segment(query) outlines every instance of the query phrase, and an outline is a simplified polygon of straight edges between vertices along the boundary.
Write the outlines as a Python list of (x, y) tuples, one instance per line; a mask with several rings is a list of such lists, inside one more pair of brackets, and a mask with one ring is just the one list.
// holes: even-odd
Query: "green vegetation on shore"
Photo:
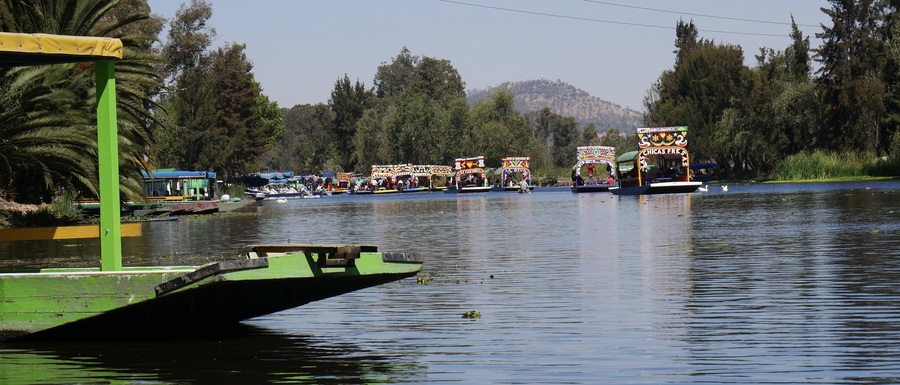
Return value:
[(81, 210), (74, 202), (70, 195), (63, 193), (55, 196), (52, 202), (48, 204), (34, 205), (26, 205), (4, 202), (0, 202), (0, 228), (11, 228), (57, 226), (75, 225), (85, 220)]
[(806, 181), (838, 181), (884, 179), (889, 179), (896, 176), (897, 162), (886, 157), (879, 158), (870, 153), (848, 151), (840, 153), (817, 150), (810, 153), (802, 153), (789, 156), (779, 163), (776, 169), (773, 181), (789, 182)]

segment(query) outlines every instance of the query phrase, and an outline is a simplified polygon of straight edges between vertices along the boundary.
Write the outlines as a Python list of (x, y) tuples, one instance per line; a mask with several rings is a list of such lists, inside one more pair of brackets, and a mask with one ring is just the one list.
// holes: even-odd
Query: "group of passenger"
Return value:
[[(671, 162), (665, 162), (659, 167), (651, 167), (646, 171), (641, 171), (641, 182), (646, 183), (665, 181), (674, 181), (687, 176), (679, 161), (673, 161)], [(624, 180), (635, 179), (638, 177), (639, 168), (634, 166), (627, 174), (623, 174)]]
[(511, 175), (505, 178), (505, 182), (502, 184), (506, 187), (514, 187), (518, 185), (521, 189), (528, 189), (529, 183), (527, 176), (524, 173), (519, 180), (517, 185), (515, 181), (515, 177)]
[(418, 187), (418, 178), (414, 176), (411, 176), (406, 179), (384, 178), (380, 178), (373, 181), (371, 180), (366, 180), (362, 182), (358, 182), (355, 186), (354, 191), (375, 191), (383, 189), (386, 190), (397, 190), (410, 189)]
[(605, 183), (611, 185), (616, 184), (616, 179), (612, 171), (612, 167), (607, 164), (607, 173), (608, 175), (605, 179), (599, 176), (595, 179), (594, 175), (595, 171), (595, 166), (593, 163), (589, 163), (586, 168), (588, 177), (586, 181), (574, 168), (572, 174), (573, 183), (577, 186), (582, 186), (588, 184), (598, 184)]
[(485, 178), (483, 174), (468, 174), (462, 182), (460, 187), (471, 186), (480, 187), (487, 186)]

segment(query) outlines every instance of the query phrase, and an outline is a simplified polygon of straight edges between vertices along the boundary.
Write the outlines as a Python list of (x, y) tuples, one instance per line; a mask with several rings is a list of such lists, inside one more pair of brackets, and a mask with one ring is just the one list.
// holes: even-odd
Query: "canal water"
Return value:
[[(439, 383), (488, 384), (900, 384), (900, 181), (828, 184), (731, 185), (726, 193), (718, 186), (693, 194), (617, 197), (607, 193), (573, 194), (566, 189), (536, 189), (533, 194), (497, 193), (458, 196), (439, 193), (396, 194), (392, 196), (336, 196), (251, 206), (247, 213), (143, 223), (143, 237), (123, 239), (126, 263), (175, 263), (207, 256), (236, 254), (241, 247), (261, 243), (372, 243), (384, 251), (413, 252), (426, 256), (422, 282), (410, 278), (248, 321), (232, 334), (184, 340), (99, 343), (0, 344), (0, 384), (118, 383), (139, 384), (309, 383), (316, 384)], [(3, 263), (57, 265), (95, 259), (99, 246), (89, 240), (51, 243), (24, 242), (0, 244)], [(462, 318), (466, 312), (477, 312), (481, 318)], [(21, 258), (35, 254), (41, 262)]]

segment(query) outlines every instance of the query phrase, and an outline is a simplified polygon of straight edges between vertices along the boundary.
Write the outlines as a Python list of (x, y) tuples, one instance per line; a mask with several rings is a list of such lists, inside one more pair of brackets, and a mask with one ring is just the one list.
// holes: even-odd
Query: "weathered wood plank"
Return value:
[(253, 246), (252, 250), (257, 253), (260, 257), (265, 257), (269, 253), (297, 253), (301, 252), (334, 254), (342, 250), (354, 250), (357, 255), (360, 252), (377, 252), (377, 246), (369, 245), (324, 244), (323, 245), (305, 244), (287, 244), (285, 245), (261, 245)]
[(235, 260), (218, 262), (201, 267), (194, 271), (158, 285), (154, 289), (157, 296), (161, 296), (170, 292), (189, 285), (195, 282), (212, 276), (230, 272), (252, 269), (267, 268), (269, 264), (267, 259), (248, 259), (244, 260)]
[[(81, 225), (79, 226), (63, 226), (31, 228), (0, 229), (0, 241), (44, 240), (76, 239), (89, 238), (98, 238), (100, 235), (100, 225)], [(141, 236), (141, 223), (128, 223), (126, 224), (121, 224), (121, 236), (126, 237), (132, 237)]]

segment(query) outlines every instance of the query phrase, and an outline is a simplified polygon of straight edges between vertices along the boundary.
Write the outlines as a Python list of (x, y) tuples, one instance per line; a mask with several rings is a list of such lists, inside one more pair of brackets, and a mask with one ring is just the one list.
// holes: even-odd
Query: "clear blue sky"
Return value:
[[(679, 19), (693, 20), (702, 38), (742, 46), (747, 65), (753, 65), (760, 46), (783, 50), (789, 45), (790, 19), (792, 14), (814, 49), (821, 42), (813, 36), (829, 21), (819, 8), (831, 6), (826, 1), (818, 0), (506, 0), (265, 0), (254, 1), (213, 0), (210, 24), (217, 32), (216, 47), (230, 41), (245, 44), (257, 78), (265, 93), (282, 107), (327, 102), (336, 81), (346, 75), (371, 87), (377, 66), (389, 62), (406, 46), (413, 55), (449, 60), (466, 82), (466, 89), (482, 89), (505, 82), (539, 79), (562, 80), (599, 98), (641, 111), (643, 96), (662, 72), (673, 67), (674, 27)], [(154, 14), (172, 19), (184, 0), (148, 0)]]

